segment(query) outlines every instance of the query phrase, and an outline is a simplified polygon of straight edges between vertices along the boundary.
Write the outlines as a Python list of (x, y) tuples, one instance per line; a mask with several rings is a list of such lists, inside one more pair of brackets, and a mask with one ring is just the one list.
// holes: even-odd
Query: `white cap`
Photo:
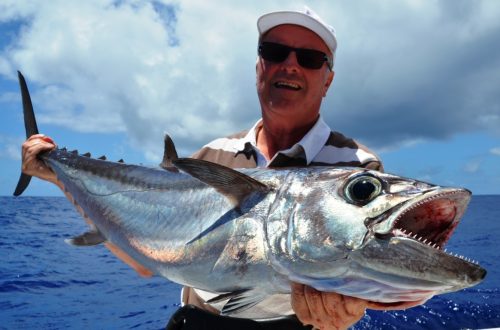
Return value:
[(262, 15), (257, 21), (257, 25), (260, 36), (276, 26), (284, 24), (290, 24), (302, 26), (316, 33), (325, 43), (330, 50), (334, 58), (337, 46), (337, 42), (334, 28), (323, 21), (316, 13), (306, 6), (304, 6), (304, 10), (300, 11), (278, 11)]

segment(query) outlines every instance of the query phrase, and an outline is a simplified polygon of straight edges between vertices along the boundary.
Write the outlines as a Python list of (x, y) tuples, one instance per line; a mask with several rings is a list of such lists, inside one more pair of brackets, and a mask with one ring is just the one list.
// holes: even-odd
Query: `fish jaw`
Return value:
[(380, 285), (392, 288), (371, 297), (372, 301), (391, 302), (410, 300), (419, 300), (423, 296), (455, 291), (476, 285), (484, 279), (486, 271), (476, 263), (462, 257), (454, 256), (444, 251), (410, 238), (402, 237), (392, 237), (388, 239), (372, 239), (361, 249), (353, 252), (349, 257), (356, 265), (359, 270), (356, 275), (368, 281), (374, 281), (373, 287)]
[[(463, 189), (437, 187), (401, 204), (373, 219), (363, 246), (349, 253), (349, 259), (353, 261), (352, 269), (358, 269), (357, 274), (348, 279), (358, 278), (359, 283), (370, 283), (364, 288), (358, 287), (354, 295), (362, 298), (365, 291), (370, 291), (370, 300), (389, 302), (417, 300), (436, 294), (455, 291), (478, 284), (486, 276), (486, 271), (473, 261), (447, 253), (443, 249), (462, 217), (470, 199), (470, 191)], [(373, 288), (377, 287), (385, 289), (373, 292)]]

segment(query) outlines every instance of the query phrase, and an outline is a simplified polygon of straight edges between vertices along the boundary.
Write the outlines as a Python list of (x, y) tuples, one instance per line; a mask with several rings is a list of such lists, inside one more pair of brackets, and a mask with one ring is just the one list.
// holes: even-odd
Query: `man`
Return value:
[[(213, 141), (192, 156), (235, 168), (330, 165), (343, 166), (357, 166), (382, 171), (383, 167), (377, 156), (365, 147), (357, 142), (331, 130), (320, 117), (320, 105), (333, 80), (334, 74), (333, 67), (337, 43), (334, 29), (323, 22), (314, 12), (307, 8), (300, 12), (285, 11), (266, 14), (259, 18), (257, 24), (259, 33), (258, 56), (256, 66), (256, 83), (262, 114), (262, 118), (250, 130)], [(357, 322), (364, 314), (365, 308), (382, 309), (396, 309), (410, 307), (413, 303), (387, 305), (370, 302), (333, 293), (322, 293), (304, 285), (292, 284), (292, 307), (300, 321), (305, 324), (312, 324), (315, 328), (328, 329), (345, 328)], [(214, 297), (209, 293), (189, 288), (183, 288), (183, 302), (213, 311), (214, 306), (208, 305), (203, 301)], [(275, 299), (262, 308), (272, 309), (278, 306), (273, 312), (287, 312), (282, 307), (287, 305)]]
[[(355, 141), (331, 130), (320, 117), (320, 105), (333, 80), (334, 75), (333, 66), (337, 44), (334, 30), (307, 8), (304, 12), (275, 12), (264, 15), (258, 19), (259, 41), (256, 68), (256, 84), (263, 118), (248, 131), (213, 141), (204, 147), (193, 156), (234, 168), (325, 165), (348, 166), (358, 166), (382, 171), (382, 164), (375, 154)], [(292, 283), (291, 300), (274, 298), (262, 303), (259, 310), (265, 313), (295, 313), (300, 322), (291, 325), (287, 324), (286, 328), (302, 328), (302, 324), (309, 324), (320, 329), (341, 329), (356, 323), (364, 314), (366, 308), (381, 309), (398, 309), (410, 307), (417, 303), (380, 304), (338, 294), (320, 292), (308, 286)], [(33, 135), (23, 145), (23, 172), (54, 183), (62, 188), (54, 173), (35, 157), (39, 152), (55, 148), (54, 141), (43, 135)], [(190, 288), (184, 288), (182, 296), (183, 304), (190, 304), (211, 312), (214, 317), (218, 312), (217, 304), (211, 305), (205, 302), (211, 294)], [(107, 243), (108, 248), (142, 275), (150, 275), (114, 245)], [(187, 321), (182, 318), (180, 322), (174, 321), (170, 328), (181, 329)], [(247, 327), (252, 327), (252, 323), (245, 323)], [(205, 324), (206, 329), (212, 328)]]

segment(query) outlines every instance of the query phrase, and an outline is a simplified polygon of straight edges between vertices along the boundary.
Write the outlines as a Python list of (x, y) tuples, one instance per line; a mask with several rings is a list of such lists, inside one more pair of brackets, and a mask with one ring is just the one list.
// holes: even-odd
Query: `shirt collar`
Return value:
[(331, 130), (320, 116), (317, 121), (313, 127), (309, 131), (297, 144), (301, 146), (305, 152), (308, 166), (324, 146), (330, 135)]
[[(320, 116), (315, 124), (301, 140), (289, 149), (280, 151), (280, 153), (293, 157), (301, 147), (305, 152), (307, 164), (310, 164), (323, 147), (330, 136), (331, 130), (327, 124), (323, 120), (321, 116)], [(246, 143), (250, 143), (255, 149), (259, 155), (263, 157), (256, 145), (256, 137), (257, 129), (262, 123), (262, 119), (259, 119), (243, 138), (239, 140), (235, 148), (239, 151), (243, 151)]]

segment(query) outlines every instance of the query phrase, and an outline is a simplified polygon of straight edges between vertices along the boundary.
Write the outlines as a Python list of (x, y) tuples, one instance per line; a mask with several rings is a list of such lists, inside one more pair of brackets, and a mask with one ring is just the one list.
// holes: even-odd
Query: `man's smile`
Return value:
[(276, 88), (280, 88), (297, 91), (302, 89), (302, 88), (299, 84), (291, 82), (283, 81), (278, 81), (274, 83), (274, 87)]

